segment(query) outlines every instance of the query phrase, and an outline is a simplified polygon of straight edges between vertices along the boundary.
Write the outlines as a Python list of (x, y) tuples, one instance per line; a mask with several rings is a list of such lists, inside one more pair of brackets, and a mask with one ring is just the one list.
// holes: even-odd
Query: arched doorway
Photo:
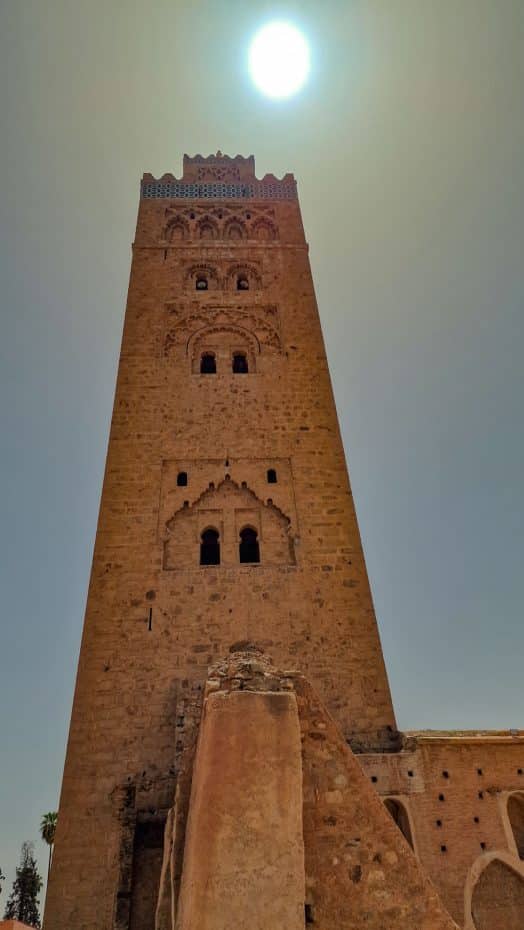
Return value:
[(399, 829), (412, 848), (413, 848), (413, 841), (408, 813), (402, 802), (395, 798), (386, 798), (383, 803)]
[(473, 890), (471, 905), (471, 913), (475, 930), (521, 930), (524, 926), (524, 878), (501, 859), (493, 858), (482, 872)]
[(508, 817), (517, 849), (520, 859), (524, 859), (524, 794), (514, 794), (509, 797), (507, 804), (507, 809)]

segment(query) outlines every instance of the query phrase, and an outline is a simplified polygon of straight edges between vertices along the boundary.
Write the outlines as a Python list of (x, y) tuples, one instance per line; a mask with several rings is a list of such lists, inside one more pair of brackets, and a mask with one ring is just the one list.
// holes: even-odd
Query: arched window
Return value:
[(206, 530), (201, 534), (200, 555), (200, 565), (220, 565), (220, 549), (219, 534), (217, 530), (211, 528)]
[(504, 928), (504, 930), (522, 930), (524, 909), (524, 878), (505, 862), (494, 857), (481, 874), (473, 890), (471, 905), (471, 914), (475, 927), (479, 930), (494, 930), (494, 928)]
[(413, 848), (413, 843), (410, 825), (408, 815), (406, 809), (402, 803), (396, 799), (391, 798), (387, 798), (383, 801), (385, 806), (395, 823), (402, 833), (412, 848)]
[(249, 290), (249, 279), (245, 276), (239, 276), (237, 279), (237, 290), (241, 291), (245, 291)]
[(203, 222), (200, 226), (200, 238), (205, 239), (215, 239), (215, 228), (211, 223), (207, 222)]
[(234, 374), (243, 373), (248, 373), (248, 361), (245, 353), (237, 352), (233, 354), (232, 366), (232, 370)]
[(239, 555), (240, 563), (260, 563), (260, 555), (257, 531), (250, 527), (245, 527), (240, 533)]
[(519, 857), (524, 860), (524, 794), (515, 794), (510, 796), (507, 805), (507, 812), (515, 841)]
[(268, 469), (267, 474), (267, 482), (273, 484), (273, 483), (277, 483), (277, 474), (276, 470), (271, 468), (272, 469)]
[(179, 487), (183, 487), (187, 486), (188, 482), (188, 478), (187, 473), (188, 472), (182, 471), (178, 473), (177, 478), (177, 486)]
[(200, 369), (200, 373), (205, 374), (216, 374), (216, 360), (215, 356), (211, 353), (205, 353), (201, 356)]
[(243, 231), (240, 225), (234, 224), (230, 224), (227, 230), (227, 238), (231, 239), (236, 240), (243, 238)]
[(172, 241), (181, 240), (185, 238), (186, 232), (185, 228), (183, 224), (179, 222), (175, 222), (175, 223), (171, 225), (169, 232), (169, 239)]
[(201, 275), (196, 278), (195, 286), (197, 291), (204, 291), (208, 290), (208, 281), (206, 277)]
[(253, 227), (253, 231), (256, 238), (263, 241), (269, 241), (275, 238), (274, 228), (267, 222), (262, 220), (256, 223)]

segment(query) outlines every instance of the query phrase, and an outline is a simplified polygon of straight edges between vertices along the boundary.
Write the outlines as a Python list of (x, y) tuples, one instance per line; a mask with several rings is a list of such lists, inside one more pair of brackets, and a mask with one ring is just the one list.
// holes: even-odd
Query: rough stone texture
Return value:
[[(463, 924), (469, 916), (464, 909), (464, 891), (471, 870), (475, 863), (498, 851), (509, 853), (519, 863), (518, 844), (522, 837), (521, 805), (516, 801), (524, 796), (524, 735), (505, 733), (427, 733), (406, 734), (402, 751), (390, 754), (364, 754), (357, 757), (370, 781), (383, 798), (395, 797), (404, 805), (409, 815), (415, 851), (457, 923)], [(524, 910), (520, 917), (524, 928)]]
[(370, 930), (451, 930), (455, 925), (420, 866), (410, 846), (405, 840), (377, 796), (339, 730), (306, 680), (298, 675), (295, 681), (303, 737), (304, 819), (303, 823), (306, 858), (306, 898), (314, 925), (321, 930), (336, 930), (364, 926)]
[[(46, 903), (45, 930), (146, 930), (171, 928), (181, 886), (194, 757), (209, 666), (247, 640), (270, 652), (281, 668), (297, 667), (315, 688), (319, 701), (336, 724), (334, 768), (342, 764), (340, 733), (356, 753), (371, 784), (357, 807), (339, 821), (353, 837), (353, 818), (375, 818), (378, 802), (371, 792), (395, 799), (398, 826), (383, 820), (396, 839), (409, 821), (413, 850), (456, 920), (470, 928), (476, 885), (494, 855), (507, 858), (512, 872), (521, 876), (522, 825), (516, 801), (508, 807), (509, 796), (524, 790), (523, 736), (418, 735), (402, 743), (396, 728), (333, 399), (294, 179), (254, 178), (254, 160), (218, 156), (185, 158), (183, 179), (144, 177), (137, 225), (116, 392), (63, 783), (53, 865)], [(340, 792), (324, 773), (317, 808), (327, 820), (313, 830), (317, 814), (307, 787), (304, 811), (308, 889), (313, 918), (337, 930), (354, 921), (353, 903), (368, 904), (366, 922), (398, 920), (389, 890), (380, 888), (382, 865), (367, 862), (373, 843), (342, 852), (333, 819), (339, 820)], [(220, 566), (200, 566), (200, 535), (210, 527), (220, 533)], [(258, 534), (261, 564), (239, 563), (239, 533), (248, 526)], [(409, 848), (401, 841), (399, 862), (407, 869), (407, 888), (422, 888)], [(200, 374), (203, 353), (213, 354), (217, 374)], [(233, 374), (232, 359), (241, 352), (249, 373)], [(328, 859), (351, 854), (351, 874)], [(303, 758), (314, 782), (316, 763), (310, 753)], [(395, 888), (397, 863), (388, 863)]]
[[(138, 218), (113, 416), (63, 783), (53, 869), (47, 901), (46, 930), (90, 930), (124, 926), (129, 907), (133, 817), (145, 809), (164, 810), (171, 806), (182, 749), (189, 733), (188, 712), (197, 714), (209, 665), (239, 639), (259, 640), (283, 666), (294, 659), (311, 678), (348, 737), (371, 749), (394, 745), (395, 724), (333, 400), (298, 200), (227, 200), (213, 202), (141, 199)], [(204, 508), (223, 534), (224, 565), (199, 566), (199, 521)], [(238, 565), (236, 533), (243, 520), (260, 528), (261, 564)], [(219, 356), (216, 376), (194, 374), (194, 361), (209, 339)], [(231, 351), (243, 349), (255, 365), (247, 375), (232, 375)], [(184, 522), (184, 557), (177, 558), (177, 525)], [(122, 804), (122, 793), (130, 784), (135, 792), (131, 811)], [(210, 290), (197, 292), (194, 281), (204, 268)], [(235, 290), (239, 275), (248, 275), (249, 291)], [(189, 474), (186, 488), (175, 485), (180, 470)], [(267, 484), (267, 468), (277, 470), (278, 484)], [(224, 500), (227, 473), (236, 493)]]
[(506, 864), (495, 860), (482, 873), (475, 888), (472, 906), (472, 913), (477, 930), (522, 930), (523, 925), (522, 918), (524, 911), (524, 879)]
[(236, 691), (208, 695), (205, 704), (195, 764), (176, 930), (228, 930), (232, 926), (261, 930), (271, 927), (285, 927), (291, 930), (302, 930), (304, 923), (304, 854), (302, 832), (302, 776), (299, 725), (295, 695), (291, 693)]
[[(268, 658), (253, 650), (234, 653), (211, 671), (207, 688), (195, 768), (178, 916), (174, 919), (178, 904), (172, 897), (171, 908), (164, 901), (157, 914), (156, 930), (186, 930), (187, 926), (220, 930), (231, 925), (246, 927), (303, 927), (305, 920), (324, 930), (337, 930), (364, 925), (372, 930), (451, 930), (455, 926), (421, 869), (413, 853), (381, 803), (339, 731), (308, 682), (298, 672), (277, 670)], [(173, 848), (171, 837), (166, 833), (166, 852)], [(282, 910), (288, 906), (292, 913), (287, 918)], [(291, 851), (292, 870), (287, 870)]]
[(32, 930), (27, 925), (20, 922), (16, 920), (0, 920), (0, 930)]

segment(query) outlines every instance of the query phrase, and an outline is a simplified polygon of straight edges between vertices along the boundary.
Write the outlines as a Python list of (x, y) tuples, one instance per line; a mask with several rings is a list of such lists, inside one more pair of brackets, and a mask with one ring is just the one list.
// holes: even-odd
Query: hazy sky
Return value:
[[(255, 153), (258, 174), (295, 172), (356, 504), (398, 720), (400, 728), (503, 728), (524, 726), (522, 588), (524, 565), (523, 503), (524, 171), (524, 0), (321, 0), (279, 4), (240, 0), (0, 0), (0, 66), (2, 93), (1, 454), (2, 635), (0, 641), (0, 864), (11, 880), (22, 840), (36, 839), (40, 815), (57, 806), (112, 403), (140, 180), (143, 171), (181, 173), (183, 153)], [(247, 44), (256, 28), (274, 16), (290, 18), (307, 32), (312, 46), (313, 74), (301, 96), (280, 104), (263, 99), (251, 86), (246, 69)], [(40, 866), (45, 873), (45, 849), (37, 843)]]

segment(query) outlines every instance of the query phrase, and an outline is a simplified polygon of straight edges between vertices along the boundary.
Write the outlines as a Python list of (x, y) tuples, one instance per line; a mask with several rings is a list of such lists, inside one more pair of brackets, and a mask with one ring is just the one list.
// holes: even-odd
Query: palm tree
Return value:
[(40, 827), (40, 832), (42, 840), (49, 845), (48, 873), (47, 878), (49, 880), (50, 869), (52, 858), (52, 852), (54, 841), (58, 816), (57, 812), (49, 812), (42, 816)]

